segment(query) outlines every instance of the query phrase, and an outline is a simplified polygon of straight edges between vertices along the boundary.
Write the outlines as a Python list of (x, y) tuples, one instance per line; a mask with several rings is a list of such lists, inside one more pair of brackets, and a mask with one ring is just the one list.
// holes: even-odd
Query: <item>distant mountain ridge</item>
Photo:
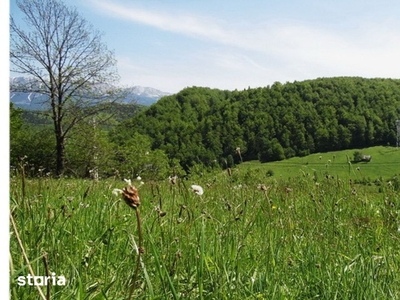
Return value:
[(137, 100), (137, 103), (142, 105), (149, 106), (154, 103), (158, 101), (161, 98), (165, 96), (171, 95), (170, 93), (161, 91), (157, 89), (150, 87), (137, 86), (133, 86), (132, 89), (132, 93), (133, 97)]
[[(133, 98), (136, 103), (140, 105), (149, 106), (156, 102), (161, 98), (172, 94), (164, 92), (154, 88), (148, 87), (138, 86), (134, 86), (130, 88), (131, 92), (126, 99), (122, 102), (127, 103), (131, 103)], [(43, 104), (47, 97), (42, 94), (36, 93), (18, 92), (14, 92), (10, 91), (10, 101), (17, 107), (28, 110), (39, 110), (43, 109)], [(24, 77), (10, 77), (10, 83), (17, 84), (23, 84), (28, 82), (28, 79)]]

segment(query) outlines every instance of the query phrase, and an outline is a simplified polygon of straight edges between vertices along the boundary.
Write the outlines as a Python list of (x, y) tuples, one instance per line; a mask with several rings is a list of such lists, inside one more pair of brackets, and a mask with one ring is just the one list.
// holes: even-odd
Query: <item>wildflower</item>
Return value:
[(140, 199), (139, 195), (138, 190), (135, 186), (131, 185), (131, 180), (127, 179), (123, 179), (129, 185), (121, 190), (119, 189), (114, 189), (113, 192), (114, 195), (121, 194), (123, 199), (127, 205), (135, 210), (139, 240), (139, 244), (137, 247), (135, 242), (135, 244), (137, 255), (137, 259), (136, 263), (135, 272), (129, 284), (129, 295), (128, 299), (132, 299), (133, 292), (136, 286), (141, 260), (141, 256), (144, 252), (143, 246), (143, 240), (141, 226), (141, 222), (140, 215), (138, 207), (140, 206)]
[(168, 177), (170, 183), (172, 184), (176, 184), (176, 182), (178, 178), (176, 175), (172, 177), (170, 175), (169, 178)]
[(121, 195), (123, 191), (121, 189), (115, 188), (114, 190), (113, 188), (112, 194), (116, 196), (120, 195), (120, 193)]
[(140, 200), (137, 188), (136, 187), (131, 185), (131, 181), (129, 179), (125, 179), (123, 180), (129, 184), (129, 185), (121, 190), (122, 189), (113, 189), (112, 193), (117, 196), (118, 195), (122, 195), (122, 197), (126, 204), (132, 208), (135, 209), (140, 205)]
[(289, 193), (293, 191), (293, 189), (288, 187), (286, 187), (285, 190), (286, 193)]
[(131, 185), (127, 187), (125, 187), (122, 191), (122, 197), (126, 204), (132, 208), (135, 209), (140, 205), (140, 200), (137, 188)]
[(143, 179), (138, 175), (136, 179), (139, 181), (141, 181)]
[(155, 207), (155, 211), (159, 214), (160, 217), (164, 217), (166, 214), (167, 213), (163, 211), (159, 208), (161, 207), (156, 206), (158, 207)]
[(198, 195), (203, 195), (204, 192), (202, 187), (198, 185), (191, 185), (192, 191)]
[(258, 190), (259, 189), (263, 191), (267, 191), (269, 189), (263, 184), (259, 184), (258, 186)]

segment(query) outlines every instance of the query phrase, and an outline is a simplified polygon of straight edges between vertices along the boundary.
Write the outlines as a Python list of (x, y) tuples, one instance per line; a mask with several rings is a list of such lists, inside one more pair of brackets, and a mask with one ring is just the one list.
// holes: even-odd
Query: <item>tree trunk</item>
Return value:
[(57, 137), (56, 142), (56, 175), (58, 176), (62, 176), (64, 172), (65, 162), (65, 147), (64, 138), (62, 137)]

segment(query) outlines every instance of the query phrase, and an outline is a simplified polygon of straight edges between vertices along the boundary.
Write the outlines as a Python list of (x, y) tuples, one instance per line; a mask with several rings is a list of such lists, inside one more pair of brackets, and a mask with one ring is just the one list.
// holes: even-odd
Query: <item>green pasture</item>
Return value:
[[(374, 180), (378, 179), (388, 180), (392, 179), (395, 174), (400, 174), (400, 149), (393, 147), (376, 146), (364, 149), (356, 149), (339, 151), (322, 153), (317, 153), (303, 157), (296, 157), (281, 161), (260, 164), (258, 161), (246, 162), (240, 165), (240, 170), (244, 171), (249, 170), (256, 170), (264, 172), (272, 169), (274, 177), (287, 178), (310, 174), (320, 176), (330, 175), (342, 178), (351, 178), (355, 180), (363, 180), (361, 179)], [(365, 155), (372, 155), (371, 162), (352, 162), (354, 151), (359, 151)]]
[[(400, 299), (400, 188), (397, 181), (387, 181), (399, 172), (396, 167), (400, 154), (395, 148), (376, 147), (364, 152), (373, 157), (371, 162), (348, 165), (345, 154), (352, 156), (353, 151), (320, 154), (269, 164), (244, 163), (230, 173), (226, 171), (213, 174), (192, 175), (173, 184), (167, 179), (159, 182), (133, 180), (132, 184), (138, 186), (141, 203), (139, 208), (144, 250), (140, 260), (138, 276), (132, 290), (132, 299), (354, 299)], [(10, 217), (17, 227), (10, 226), (10, 299), (128, 299), (133, 275), (137, 267), (139, 237), (136, 211), (125, 204), (121, 197), (112, 194), (113, 189), (127, 186), (121, 178), (96, 181), (72, 179), (55, 179), (46, 177), (27, 179), (19, 171), (10, 178)], [(66, 286), (19, 286), (16, 279), (30, 272), (29, 266), (37, 276), (49, 273), (66, 276)], [(383, 179), (372, 193), (368, 184), (348, 180), (350, 176), (356, 179), (362, 176)], [(204, 194), (198, 195), (191, 190), (192, 183), (204, 187)], [(273, 177), (264, 175), (268, 169), (273, 169)], [(39, 295), (39, 287), (44, 297)]]

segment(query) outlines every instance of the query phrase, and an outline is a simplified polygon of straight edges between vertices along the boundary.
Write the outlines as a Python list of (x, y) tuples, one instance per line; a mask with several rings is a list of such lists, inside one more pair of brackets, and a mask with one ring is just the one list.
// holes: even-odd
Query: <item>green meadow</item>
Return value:
[[(287, 179), (291, 177), (308, 175), (323, 176), (328, 175), (357, 180), (371, 181), (372, 180), (390, 180), (396, 174), (400, 174), (400, 149), (393, 147), (378, 146), (364, 149), (356, 149), (313, 154), (305, 157), (296, 157), (281, 161), (267, 163), (261, 164), (257, 161), (245, 163), (239, 166), (241, 170), (252, 170), (265, 171), (272, 170), (275, 177), (278, 177)], [(356, 151), (360, 152), (364, 155), (370, 155), (372, 158), (370, 162), (353, 162), (353, 156)]]
[[(396, 176), (400, 176), (400, 151), (392, 147), (372, 147), (374, 148), (323, 153), (271, 163), (246, 162), (229, 171), (192, 174), (186, 178), (178, 178), (174, 184), (167, 178), (162, 181), (151, 181), (144, 178), (131, 181), (138, 189), (141, 204), (136, 210), (125, 204), (121, 197), (112, 193), (115, 188), (122, 189), (128, 184), (121, 178), (113, 178), (96, 181), (79, 179), (26, 178), (19, 169), (10, 177), (10, 289), (11, 299), (203, 299), (400, 299), (400, 183)], [(66, 285), (31, 286), (18, 284), (18, 277), (32, 273), (43, 276), (53, 273), (66, 279)], [(355, 150), (373, 156), (370, 162), (351, 163)], [(205, 192), (199, 196), (190, 188), (194, 184), (202, 186)]]

